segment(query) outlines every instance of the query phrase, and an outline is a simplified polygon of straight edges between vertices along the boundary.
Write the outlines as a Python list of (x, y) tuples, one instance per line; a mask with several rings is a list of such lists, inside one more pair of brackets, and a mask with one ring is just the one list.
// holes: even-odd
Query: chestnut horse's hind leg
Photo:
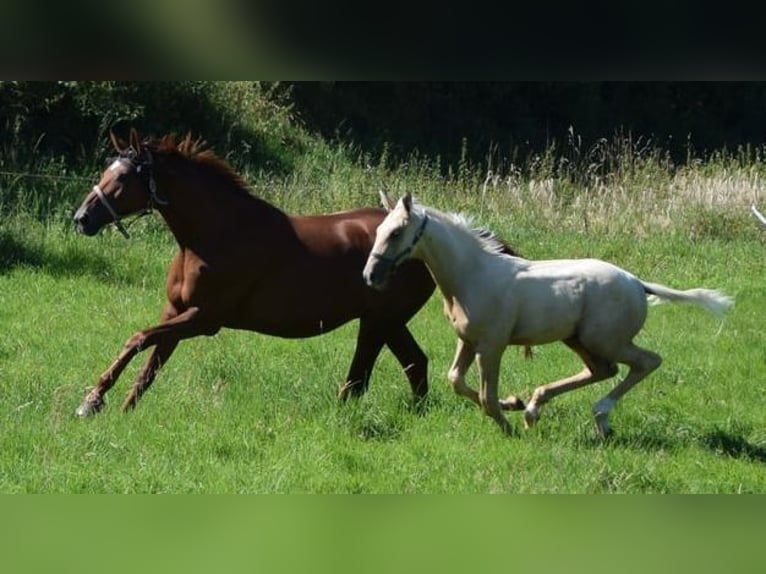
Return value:
[(387, 345), (403, 368), (410, 383), (415, 401), (420, 402), (427, 394), (428, 387), (427, 378), (428, 359), (404, 324), (391, 328), (365, 316), (360, 322), (356, 349), (346, 381), (339, 390), (339, 400), (345, 400), (350, 396), (358, 397), (366, 392), (374, 364), (384, 344)]
[[(124, 348), (117, 358), (107, 371), (102, 374), (97, 384), (86, 396), (76, 412), (80, 417), (95, 414), (102, 409), (104, 403), (103, 398), (105, 394), (114, 384), (122, 372), (135, 355), (142, 350), (155, 345), (160, 346), (161, 349), (155, 360), (161, 358), (162, 348), (174, 347), (182, 339), (193, 337), (202, 334), (212, 334), (216, 331), (204, 326), (199, 319), (199, 309), (195, 307), (189, 309), (175, 317), (156, 326), (137, 333), (127, 341)], [(146, 366), (144, 371), (152, 367), (151, 363)]]
[(402, 367), (409, 381), (416, 404), (420, 404), (427, 395), (428, 391), (428, 358), (417, 343), (407, 327), (403, 325), (399, 329), (393, 330), (386, 339), (387, 345)]
[(370, 376), (375, 362), (382, 348), (384, 341), (367, 319), (363, 317), (360, 321), (356, 347), (350, 368), (345, 382), (341, 387), (338, 394), (338, 398), (343, 401), (347, 400), (349, 396), (358, 397), (364, 394), (368, 388)]

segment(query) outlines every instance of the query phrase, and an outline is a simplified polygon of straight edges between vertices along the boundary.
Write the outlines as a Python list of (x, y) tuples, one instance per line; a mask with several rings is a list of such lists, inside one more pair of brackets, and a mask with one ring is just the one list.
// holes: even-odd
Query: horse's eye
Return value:
[(391, 232), (390, 237), (393, 239), (398, 239), (401, 234), (401, 230), (400, 229), (396, 229)]

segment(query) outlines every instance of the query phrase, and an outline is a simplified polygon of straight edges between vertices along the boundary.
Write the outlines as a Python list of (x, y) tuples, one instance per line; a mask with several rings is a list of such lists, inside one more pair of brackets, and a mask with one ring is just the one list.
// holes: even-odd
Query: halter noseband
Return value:
[[(140, 160), (138, 152), (132, 146), (121, 152), (116, 160), (127, 160), (134, 166), (137, 174), (141, 175), (145, 167), (148, 174), (149, 200), (147, 208), (136, 217), (150, 214), (155, 205), (169, 205), (168, 201), (159, 197), (157, 193), (156, 182), (154, 178), (152, 169), (153, 165), (153, 159), (151, 153), (148, 149), (145, 150), (146, 160)], [(113, 222), (118, 230), (126, 239), (130, 238), (125, 225), (123, 225), (120, 216), (113, 207), (99, 186), (95, 185), (93, 189), (97, 197), (113, 218)]]
[(126, 228), (122, 223), (119, 214), (114, 209), (103, 192), (99, 185), (94, 185), (93, 190), (96, 194), (98, 199), (111, 215), (113, 218), (113, 222), (119, 231), (126, 239), (130, 238)]
[(396, 256), (394, 257), (389, 257), (379, 253), (371, 252), (370, 256), (384, 263), (391, 265), (395, 267), (400, 264), (403, 260), (407, 258), (422, 237), (429, 219), (427, 214), (424, 214), (422, 222), (416, 232), (410, 245)]

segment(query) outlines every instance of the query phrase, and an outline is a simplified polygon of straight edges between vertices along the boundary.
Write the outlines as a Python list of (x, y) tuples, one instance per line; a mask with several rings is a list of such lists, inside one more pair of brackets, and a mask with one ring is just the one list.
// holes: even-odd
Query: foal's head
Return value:
[(124, 236), (128, 237), (127, 232), (121, 222), (121, 218), (150, 208), (156, 203), (163, 203), (157, 196), (152, 170), (153, 165), (151, 152), (141, 144), (134, 128), (131, 132), (129, 145), (122, 141), (112, 132), (111, 138), (118, 155), (110, 165), (102, 174), (99, 182), (86, 197), (74, 216), (74, 221), (79, 232), (89, 236), (95, 234), (106, 225), (113, 222)]
[(381, 199), (384, 206), (389, 212), (385, 219), (381, 222), (376, 231), (376, 238), (363, 272), (364, 279), (368, 285), (377, 289), (383, 289), (391, 275), (397, 266), (411, 256), (413, 250), (424, 233), (428, 218), (424, 210), (414, 209), (410, 192), (406, 194), (395, 204), (384, 191), (380, 191)]

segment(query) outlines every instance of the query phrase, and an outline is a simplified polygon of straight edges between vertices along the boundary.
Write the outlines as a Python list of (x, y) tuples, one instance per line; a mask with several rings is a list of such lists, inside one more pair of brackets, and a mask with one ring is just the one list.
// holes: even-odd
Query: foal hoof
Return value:
[(529, 404), (524, 411), (524, 425), (526, 429), (529, 429), (535, 425), (539, 418), (539, 411), (536, 405)]
[(104, 402), (102, 398), (94, 398), (86, 397), (82, 404), (76, 409), (76, 415), (80, 417), (85, 417), (94, 415), (101, 411), (104, 406)]
[(503, 410), (514, 411), (525, 410), (525, 405), (524, 401), (513, 395), (511, 395), (506, 398), (499, 401), (500, 405)]

